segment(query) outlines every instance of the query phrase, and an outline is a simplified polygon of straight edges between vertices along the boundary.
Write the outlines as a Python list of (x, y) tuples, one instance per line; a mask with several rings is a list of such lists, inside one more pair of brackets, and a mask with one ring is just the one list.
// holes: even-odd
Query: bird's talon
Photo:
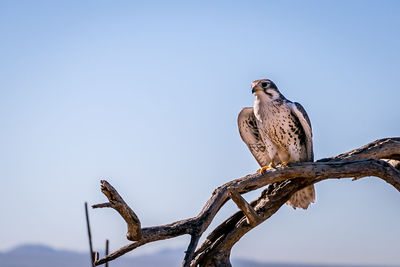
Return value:
[(264, 167), (263, 167), (257, 170), (257, 172), (261, 173), (265, 171), (270, 168), (272, 167), (266, 166)]
[(260, 174), (261, 173), (269, 169), (274, 168), (273, 164), (269, 164), (269, 165), (263, 167), (257, 170)]

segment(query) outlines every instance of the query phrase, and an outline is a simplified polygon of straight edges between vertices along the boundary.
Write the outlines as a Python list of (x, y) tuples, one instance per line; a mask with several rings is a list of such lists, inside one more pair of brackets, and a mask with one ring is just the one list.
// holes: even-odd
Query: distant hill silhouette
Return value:
[[(88, 253), (83, 253), (64, 250), (57, 250), (47, 246), (39, 245), (21, 245), (7, 252), (0, 252), (0, 267), (7, 267), (87, 267), (91, 266)], [(111, 262), (109, 267), (175, 267), (180, 266), (184, 253), (184, 249), (174, 250), (163, 250), (155, 253), (133, 257), (131, 256), (125, 256)], [(283, 263), (265, 263), (239, 259), (233, 259), (231, 264), (235, 267), (365, 267), (367, 266), (344, 265), (291, 264)]]

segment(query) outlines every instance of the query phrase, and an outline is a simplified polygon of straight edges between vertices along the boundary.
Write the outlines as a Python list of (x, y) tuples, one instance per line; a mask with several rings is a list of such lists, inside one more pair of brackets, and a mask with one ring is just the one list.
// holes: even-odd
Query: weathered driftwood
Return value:
[[(101, 259), (96, 259), (94, 264), (99, 265), (117, 258), (126, 253), (138, 247), (151, 242), (175, 237), (186, 234), (191, 235), (191, 239), (181, 266), (231, 266), (229, 258), (231, 249), (236, 242), (246, 233), (270, 217), (297, 191), (312, 184), (328, 179), (352, 178), (357, 179), (372, 176), (379, 177), (400, 191), (400, 138), (386, 138), (372, 142), (362, 147), (335, 157), (322, 159), (316, 162), (293, 163), (286, 166), (268, 170), (261, 174), (257, 173), (233, 180), (215, 189), (210, 198), (197, 216), (165, 225), (141, 228), (139, 219), (114, 188), (107, 181), (101, 180), (102, 191), (108, 198), (110, 202), (93, 206), (93, 208), (110, 207), (118, 211), (127, 223), (128, 232), (127, 236), (129, 240), (136, 240)], [(218, 226), (207, 237), (203, 244), (198, 247), (198, 243), (201, 236), (208, 227), (220, 209), (230, 198), (236, 203), (240, 210)], [(263, 191), (260, 197), (250, 203), (243, 199), (242, 194), (264, 187), (270, 184), (274, 184)]]

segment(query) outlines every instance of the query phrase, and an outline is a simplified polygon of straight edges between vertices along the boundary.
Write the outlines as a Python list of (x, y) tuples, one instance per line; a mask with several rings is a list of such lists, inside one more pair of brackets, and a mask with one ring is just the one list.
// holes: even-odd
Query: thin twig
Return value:
[[(107, 238), (106, 240), (105, 255), (108, 255), (109, 253), (109, 241)], [(106, 262), (105, 265), (105, 267), (108, 267), (109, 266), (109, 262)]]
[(86, 218), (87, 230), (89, 242), (90, 254), (92, 266), (94, 266), (95, 258), (94, 252), (93, 251), (92, 242), (92, 238), (90, 226), (88, 210), (88, 205), (86, 201), (85, 204), (85, 212)]

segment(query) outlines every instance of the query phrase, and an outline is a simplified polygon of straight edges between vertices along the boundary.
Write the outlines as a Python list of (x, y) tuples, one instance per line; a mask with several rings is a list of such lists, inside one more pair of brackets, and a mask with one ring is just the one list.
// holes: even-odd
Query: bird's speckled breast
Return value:
[(282, 152), (284, 151), (292, 156), (292, 153), (300, 154), (301, 152), (300, 135), (301, 127), (296, 119), (292, 114), (290, 108), (281, 101), (275, 101), (268, 103), (264, 103), (260, 101), (255, 103), (254, 110), (257, 121), (261, 130), (261, 134), (263, 138), (267, 138), (276, 145), (278, 149)]

